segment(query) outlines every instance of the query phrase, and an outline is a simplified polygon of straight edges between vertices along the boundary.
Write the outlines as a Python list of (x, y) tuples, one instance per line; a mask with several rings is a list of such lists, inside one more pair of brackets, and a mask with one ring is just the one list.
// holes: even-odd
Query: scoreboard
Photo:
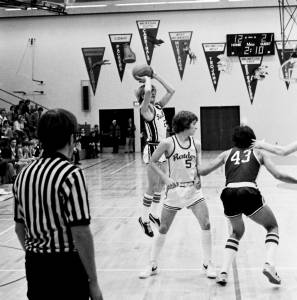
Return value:
[(251, 33), (247, 34), (245, 33), (243, 34), (227, 34), (226, 38), (227, 52), (227, 56), (238, 56), (243, 57), (254, 56), (275, 55), (274, 40), (274, 33)]

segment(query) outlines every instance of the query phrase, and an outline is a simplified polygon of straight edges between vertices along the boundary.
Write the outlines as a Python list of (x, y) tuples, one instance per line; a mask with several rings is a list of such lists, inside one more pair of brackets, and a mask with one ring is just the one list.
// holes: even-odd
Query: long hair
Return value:
[[(137, 99), (140, 105), (142, 103), (144, 99), (145, 89), (145, 85), (141, 85), (136, 91), (135, 94)], [(151, 89), (154, 90), (156, 90), (156, 87), (153, 85), (151, 85)]]

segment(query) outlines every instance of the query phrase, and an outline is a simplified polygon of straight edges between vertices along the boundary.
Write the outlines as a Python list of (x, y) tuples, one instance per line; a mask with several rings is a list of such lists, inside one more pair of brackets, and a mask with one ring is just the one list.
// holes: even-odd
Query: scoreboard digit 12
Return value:
[(255, 56), (260, 56), (273, 55), (275, 54), (274, 39), (274, 33), (251, 33), (247, 34), (245, 33), (243, 34), (227, 34), (226, 37), (227, 52), (227, 56), (238, 56), (242, 57)]

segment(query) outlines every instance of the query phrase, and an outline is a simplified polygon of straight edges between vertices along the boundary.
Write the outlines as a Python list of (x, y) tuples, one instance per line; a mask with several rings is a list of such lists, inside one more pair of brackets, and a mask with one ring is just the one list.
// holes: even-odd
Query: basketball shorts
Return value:
[[(156, 148), (157, 148), (158, 144), (157, 143), (155, 144), (146, 144), (143, 151), (143, 159), (144, 163), (148, 164), (150, 160), (152, 155)], [(166, 160), (166, 158), (164, 154), (160, 157), (159, 162), (165, 162)]]
[(197, 189), (194, 184), (191, 184), (193, 185), (181, 187), (183, 186), (178, 186), (172, 189), (167, 190), (166, 195), (166, 197), (163, 204), (164, 208), (171, 210), (176, 210), (176, 211), (180, 210), (185, 207), (190, 208), (196, 204), (200, 202), (204, 201), (204, 199), (203, 194), (201, 189)]
[(235, 217), (244, 214), (247, 216), (251, 216), (261, 209), (265, 205), (265, 201), (260, 192), (257, 188), (249, 187), (245, 187), (231, 188), (227, 187), (223, 189), (221, 195), (221, 199), (223, 204), (224, 210), (224, 214), (228, 217)]

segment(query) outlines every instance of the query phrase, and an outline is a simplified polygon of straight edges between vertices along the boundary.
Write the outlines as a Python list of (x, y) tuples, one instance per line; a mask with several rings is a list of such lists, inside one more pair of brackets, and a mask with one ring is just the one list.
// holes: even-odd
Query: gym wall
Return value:
[[(268, 75), (265, 80), (258, 82), (253, 103), (250, 101), (242, 70), (238, 58), (231, 58), (232, 69), (229, 74), (220, 74), (217, 90), (214, 89), (201, 43), (216, 43), (225, 42), (227, 33), (247, 33), (274, 32), (276, 41), (280, 39), (279, 17), (277, 8), (259, 8), (255, 9), (231, 9), (171, 12), (68, 16), (64, 17), (51, 16), (45, 17), (0, 19), (0, 87), (10, 91), (36, 88), (31, 79), (30, 56), (20, 65), (29, 37), (36, 38), (35, 60), (35, 77), (45, 81), (45, 96), (35, 96), (34, 100), (49, 108), (60, 107), (68, 109), (76, 114), (80, 123), (98, 124), (99, 109), (116, 109), (133, 108), (134, 91), (139, 85), (130, 75), (134, 64), (127, 64), (122, 82), (119, 76), (108, 34), (119, 34), (132, 33), (131, 47), (137, 58), (136, 64), (145, 64), (145, 57), (138, 30), (135, 20), (160, 20), (159, 28), (157, 37), (163, 39), (165, 43), (154, 49), (151, 66), (177, 90), (170, 104), (177, 110), (191, 110), (200, 117), (200, 107), (211, 106), (240, 106), (240, 115), (254, 128), (258, 138), (265, 138), (269, 142), (287, 143), (295, 139), (287, 128), (297, 128), (297, 85), (292, 83), (287, 90), (285, 83), (279, 79), (280, 62), (277, 54), (263, 58), (263, 64), (268, 66)], [(89, 80), (81, 49), (85, 47), (105, 47), (104, 59), (110, 60), (111, 64), (102, 66), (95, 95), (90, 91), (90, 106), (88, 111), (82, 111), (81, 80)], [(178, 71), (168, 32), (173, 31), (193, 31), (190, 47), (197, 57), (195, 64), (190, 64), (188, 58), (182, 81)], [(158, 86), (157, 99), (165, 92)], [(297, 34), (293, 32), (292, 37), (297, 39)], [(134, 108), (134, 114), (138, 111)]]

